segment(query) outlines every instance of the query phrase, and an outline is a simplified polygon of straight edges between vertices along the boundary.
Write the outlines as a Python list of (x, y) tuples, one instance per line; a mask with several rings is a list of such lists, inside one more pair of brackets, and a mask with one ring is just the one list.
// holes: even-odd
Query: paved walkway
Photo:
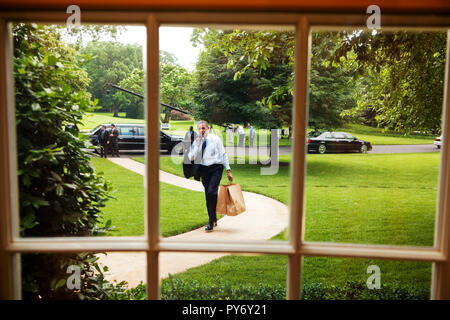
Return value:
[[(269, 239), (285, 229), (288, 224), (288, 207), (279, 201), (257, 194), (243, 191), (247, 211), (237, 216), (225, 216), (218, 221), (218, 225), (212, 233), (205, 233), (204, 227), (182, 234), (167, 238), (179, 241), (241, 241), (264, 240)], [(100, 263), (108, 266), (109, 271), (106, 275), (107, 280), (127, 281), (130, 287), (134, 287), (142, 280), (146, 279), (146, 264), (145, 253), (132, 253), (112, 252), (105, 256), (100, 254)], [(177, 253), (168, 252), (160, 254), (160, 279), (165, 278), (169, 275), (184, 271), (190, 268), (205, 264), (227, 254), (219, 253)], [(197, 192), (205, 192), (201, 183), (192, 179), (186, 179), (160, 170), (160, 181)], [(109, 158), (109, 160), (130, 170), (143, 175), (145, 171), (145, 165), (128, 158)], [(201, 208), (207, 216), (205, 203), (205, 207)]]

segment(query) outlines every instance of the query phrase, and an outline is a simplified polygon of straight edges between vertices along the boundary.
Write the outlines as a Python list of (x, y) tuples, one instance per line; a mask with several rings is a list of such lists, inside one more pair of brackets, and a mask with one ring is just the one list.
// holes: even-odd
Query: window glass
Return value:
[[(160, 290), (161, 300), (282, 300), (286, 299), (286, 290), (287, 260), (286, 256), (278, 255), (243, 255), (216, 253), (204, 253), (200, 252), (188, 253), (165, 252), (160, 254), (159, 267), (162, 280)], [(259, 314), (264, 314), (262, 308)]]
[(119, 127), (121, 134), (122, 135), (128, 136), (132, 136), (136, 134), (136, 128), (130, 127)]
[(313, 257), (304, 257), (302, 263), (302, 299), (310, 300), (430, 300), (430, 293), (432, 269), (432, 264), (427, 262), (419, 262), (346, 258)]
[(145, 252), (113, 252), (93, 253), (86, 252), (82, 253), (34, 254), (21, 254), (21, 279), (23, 300), (144, 300), (146, 296), (147, 282), (147, 261)]
[[(52, 25), (17, 23), (13, 25), (14, 61), (15, 107), (18, 165), (17, 175), (19, 191), (19, 235), (25, 237), (68, 236), (144, 236), (144, 194), (143, 175), (131, 171), (118, 156), (128, 149), (134, 150), (138, 147), (107, 134), (99, 135), (100, 125), (114, 123), (124, 136), (133, 136), (133, 123), (145, 123), (143, 100), (127, 93), (122, 89), (144, 94), (144, 67), (143, 50), (145, 46), (146, 30), (144, 26), (98, 25), (85, 25), (76, 33), (69, 32), (65, 25)], [(114, 163), (104, 158), (117, 157)], [(125, 127), (120, 124), (132, 124)]]
[[(160, 135), (168, 134), (168, 138), (160, 140), (160, 168), (163, 172), (160, 176), (160, 236), (203, 241), (239, 241), (276, 239), (286, 241), (288, 224), (290, 188), (290, 173), (292, 137), (293, 73), (295, 30), (294, 26), (256, 26), (239, 28), (231, 26), (177, 27), (163, 25), (159, 28), (160, 68), (160, 110), (161, 122), (171, 126)], [(234, 196), (235, 205), (226, 205), (232, 191)], [(200, 141), (202, 124), (204, 128), (204, 143)]]
[(318, 130), (332, 127), (333, 136), (338, 139), (356, 136), (361, 141), (349, 143), (345, 140), (331, 141), (325, 145), (308, 143), (307, 165), (305, 187), (306, 198), (305, 229), (304, 239), (308, 241), (416, 246), (425, 247), (433, 246), (437, 206), (438, 180), (441, 157), (438, 146), (434, 145), (434, 139), (441, 134), (442, 103), (447, 36), (447, 32), (385, 31), (370, 31), (357, 30), (337, 32), (313, 31), (310, 76), (309, 127)]

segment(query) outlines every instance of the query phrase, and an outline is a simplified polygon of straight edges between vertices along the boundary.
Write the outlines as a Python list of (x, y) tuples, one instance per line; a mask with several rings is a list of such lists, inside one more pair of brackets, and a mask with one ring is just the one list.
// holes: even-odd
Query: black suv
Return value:
[[(120, 151), (136, 152), (145, 150), (145, 124), (117, 124), (115, 125), (119, 132), (118, 140), (119, 150)], [(183, 154), (183, 137), (171, 136), (161, 131), (160, 132), (160, 150), (171, 153), (173, 149), (176, 154)], [(101, 124), (89, 133), (89, 137), (88, 138), (94, 146), (98, 144), (97, 138), (101, 127)], [(102, 124), (106, 126), (106, 130), (110, 131), (110, 124)]]

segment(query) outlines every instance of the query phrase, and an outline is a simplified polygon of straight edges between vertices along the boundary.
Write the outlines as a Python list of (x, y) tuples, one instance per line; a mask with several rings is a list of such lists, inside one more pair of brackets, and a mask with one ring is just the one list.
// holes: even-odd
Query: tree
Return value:
[[(76, 59), (75, 52), (66, 47), (58, 38), (53, 27), (23, 24), (17, 24), (13, 26), (14, 44), (14, 64), (17, 138), (20, 233), (22, 237), (57, 236), (90, 236), (102, 233), (111, 225), (108, 221), (104, 227), (100, 227), (102, 216), (102, 209), (109, 197), (110, 186), (94, 170), (87, 155), (82, 149), (86, 147), (85, 141), (72, 132), (64, 130), (64, 124), (69, 123), (80, 124), (85, 111), (91, 111), (95, 104), (83, 90), (87, 85), (87, 74), (75, 64)], [(103, 278), (102, 271), (96, 263), (97, 258), (91, 253), (83, 254), (30, 254), (22, 255), (22, 270), (23, 298), (28, 299), (62, 299), (97, 298), (114, 287), (108, 284)], [(66, 272), (68, 265), (77, 265), (81, 272), (81, 289), (75, 292), (67, 289), (65, 285), (68, 276)], [(95, 288), (105, 288), (103, 292)]]
[[(216, 37), (215, 41), (210, 41), (198, 30), (194, 35), (194, 42), (202, 39), (209, 53), (221, 54), (228, 58), (227, 67), (234, 71), (234, 79), (238, 80), (248, 73), (257, 72), (262, 79), (266, 79), (267, 89), (259, 99), (259, 106), (268, 108), (273, 115), (284, 125), (291, 125), (291, 105), (285, 102), (292, 100), (294, 75), (292, 71), (294, 60), (294, 46), (295, 38), (293, 32), (268, 32), (264, 31), (256, 32), (252, 31), (234, 30), (236, 31), (223, 33), (222, 37)], [(356, 105), (353, 95), (353, 89), (348, 85), (353, 71), (338, 64), (329, 62), (333, 53), (337, 48), (340, 39), (338, 33), (312, 33), (312, 47), (310, 80), (309, 119), (309, 125), (317, 129), (322, 128), (330, 129), (342, 125), (341, 112)], [(278, 81), (274, 80), (279, 74)]]
[(119, 111), (126, 111), (131, 105), (119, 105), (114, 94), (108, 94), (105, 86), (109, 83), (118, 85), (123, 80), (129, 77), (134, 69), (143, 70), (143, 64), (142, 47), (135, 44), (129, 44), (125, 45), (117, 42), (107, 42), (91, 41), (80, 52), (86, 57), (86, 61), (81, 66), (86, 70), (91, 81), (88, 90), (94, 98), (98, 99), (102, 111), (113, 111), (116, 117)]
[[(126, 111), (126, 118), (144, 119), (144, 100), (141, 98), (122, 91), (117, 90), (114, 94), (114, 98), (117, 103), (121, 106), (121, 110)], [(144, 93), (144, 70), (136, 68), (131, 72), (129, 76), (120, 82), (119, 85), (122, 88), (130, 90), (136, 93)]]
[(286, 112), (290, 113), (292, 106), (291, 97), (279, 95), (277, 103), (262, 103), (263, 98), (270, 94), (274, 87), (281, 87), (285, 85), (291, 72), (289, 65), (283, 61), (283, 56), (276, 57), (272, 66), (260, 74), (251, 68), (237, 76), (236, 75), (244, 66), (244, 62), (237, 59), (242, 50), (238, 48), (231, 53), (219, 51), (214, 48), (214, 44), (221, 41), (228, 36), (227, 32), (212, 30), (196, 29), (193, 38), (194, 44), (202, 42), (207, 49), (201, 55), (196, 66), (194, 98), (196, 103), (195, 114), (199, 117), (218, 124), (251, 122), (259, 126), (269, 128), (278, 127), (283, 123), (290, 120), (290, 115), (286, 117)]
[[(192, 73), (187, 70), (178, 64), (176, 57), (172, 54), (161, 50), (160, 53), (160, 100), (164, 103), (178, 107), (191, 112), (193, 108), (192, 93), (192, 84), (193, 78)], [(167, 107), (165, 111), (165, 116), (162, 122), (168, 122), (173, 111)]]
[(347, 62), (352, 61), (359, 76), (357, 80), (358, 106), (345, 114), (355, 116), (369, 112), (376, 114), (375, 119), (379, 126), (391, 128), (400, 132), (423, 131), (439, 132), (441, 127), (441, 118), (446, 48), (446, 33), (440, 32), (381, 32), (373, 33), (360, 31), (355, 33), (343, 33), (343, 40), (334, 57), (334, 61), (341, 61), (344, 57)]

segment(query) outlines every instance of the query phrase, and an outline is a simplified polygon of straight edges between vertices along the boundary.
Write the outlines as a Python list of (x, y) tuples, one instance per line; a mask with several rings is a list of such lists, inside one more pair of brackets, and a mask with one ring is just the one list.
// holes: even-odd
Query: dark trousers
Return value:
[(106, 158), (107, 158), (107, 150), (108, 144), (104, 143), (105, 144), (100, 144), (100, 155), (103, 159), (103, 157)]
[(117, 138), (111, 138), (110, 141), (111, 155), (114, 156), (114, 155), (119, 156), (119, 150)]
[(211, 224), (217, 220), (216, 214), (216, 210), (218, 195), (218, 191), (220, 182), (222, 177), (223, 169), (224, 168), (222, 164), (215, 164), (210, 166), (201, 166), (200, 169), (201, 180), (205, 190), (206, 203), (209, 219), (209, 223)]

